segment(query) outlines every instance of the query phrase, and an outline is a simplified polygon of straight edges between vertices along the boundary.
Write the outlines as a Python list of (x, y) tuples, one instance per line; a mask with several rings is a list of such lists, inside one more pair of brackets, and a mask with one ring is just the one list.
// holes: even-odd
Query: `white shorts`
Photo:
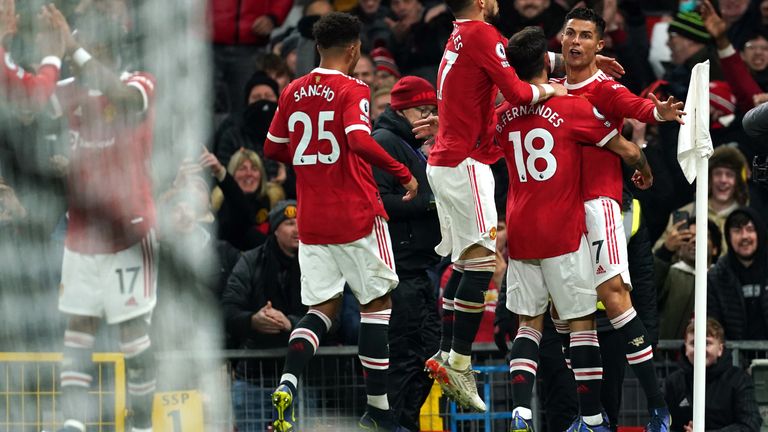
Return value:
[(145, 238), (127, 249), (115, 253), (99, 254), (81, 254), (65, 248), (63, 258), (59, 303), (59, 310), (67, 314), (105, 318), (109, 324), (121, 323), (137, 317), (145, 315), (152, 311), (156, 303), (158, 246), (153, 229)]
[(516, 314), (534, 317), (546, 313), (550, 296), (560, 318), (566, 320), (584, 317), (595, 312), (597, 299), (593, 282), (589, 251), (586, 239), (583, 235), (578, 251), (551, 258), (532, 260), (516, 260), (510, 259), (507, 271), (507, 308)]
[(455, 262), (468, 247), (477, 244), (492, 251), (496, 250), (497, 213), (494, 198), (495, 179), (489, 166), (468, 158), (455, 167), (427, 166), (428, 181), (435, 196), (442, 237), (441, 243), (434, 249), (441, 256), (451, 256), (451, 261)]
[(376, 217), (373, 230), (370, 235), (346, 244), (310, 245), (301, 243), (299, 247), (299, 263), (301, 270), (301, 293), (303, 305), (312, 306), (317, 305), (342, 295), (345, 283), (349, 284), (351, 290), (360, 304), (364, 305), (386, 294), (395, 288), (399, 281), (396, 271), (387, 223), (382, 217)]
[(585, 202), (587, 238), (591, 252), (595, 288), (601, 284), (617, 275), (621, 276), (623, 282), (631, 287), (631, 282), (628, 268), (627, 245), (621, 209), (618, 203), (613, 199), (602, 197)]

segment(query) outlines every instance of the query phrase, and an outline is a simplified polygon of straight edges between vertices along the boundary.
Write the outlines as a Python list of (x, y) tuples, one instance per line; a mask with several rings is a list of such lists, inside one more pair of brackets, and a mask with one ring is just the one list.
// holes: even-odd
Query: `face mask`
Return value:
[(277, 103), (265, 100), (259, 100), (245, 108), (243, 112), (243, 129), (248, 136), (255, 139), (264, 139), (265, 137), (277, 108)]

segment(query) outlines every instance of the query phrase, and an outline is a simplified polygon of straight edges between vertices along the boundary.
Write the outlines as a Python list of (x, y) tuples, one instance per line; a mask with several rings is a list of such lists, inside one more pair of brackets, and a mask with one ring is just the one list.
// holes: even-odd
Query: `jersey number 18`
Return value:
[[(515, 158), (515, 162), (520, 182), (527, 182), (529, 177), (536, 181), (545, 181), (554, 176), (557, 168), (557, 162), (552, 152), (554, 145), (554, 138), (548, 130), (541, 128), (535, 128), (528, 132), (522, 140), (520, 131), (514, 131), (509, 133), (509, 139), (513, 145)], [(543, 170), (539, 170), (536, 166), (536, 160), (543, 159), (546, 164)], [(540, 148), (534, 148), (534, 141), (538, 139), (543, 142), (543, 146)], [(523, 162), (523, 146), (529, 156)]]

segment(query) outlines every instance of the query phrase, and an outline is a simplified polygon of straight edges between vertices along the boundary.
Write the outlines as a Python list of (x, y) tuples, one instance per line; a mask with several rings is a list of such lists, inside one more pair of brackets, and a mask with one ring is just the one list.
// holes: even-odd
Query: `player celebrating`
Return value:
[[(619, 157), (603, 148), (584, 147), (582, 163), (584, 172), (602, 174), (582, 176), (582, 194), (585, 201), (588, 239), (593, 257), (593, 271), (599, 299), (603, 302), (612, 325), (624, 335), (626, 357), (646, 394), (651, 417), (648, 430), (655, 432), (669, 430), (669, 416), (654, 370), (652, 349), (647, 332), (632, 306), (629, 290), (631, 286), (628, 269), (626, 241), (620, 205), (622, 201), (622, 169)], [(681, 121), (683, 102), (675, 102), (673, 98), (661, 103), (651, 94), (651, 100), (638, 97), (597, 68), (596, 55), (604, 46), (603, 35), (606, 23), (601, 16), (588, 8), (577, 8), (567, 14), (562, 43), (567, 75), (563, 82), (570, 94), (583, 95), (619, 129), (627, 116), (649, 124), (667, 120)], [(561, 322), (556, 322), (556, 328), (568, 330)]]
[[(637, 170), (634, 178), (639, 188), (651, 187), (652, 175), (643, 155), (637, 146), (621, 137), (612, 123), (608, 121), (582, 97), (557, 97), (533, 106), (506, 103), (498, 109), (497, 140), (504, 150), (510, 175), (506, 214), (509, 258), (507, 281), (507, 308), (518, 315), (520, 326), (512, 346), (510, 368), (513, 386), (513, 398), (516, 404), (511, 431), (532, 431), (531, 397), (535, 379), (544, 314), (550, 297), (561, 319), (568, 321), (571, 331), (570, 342), (573, 372), (579, 387), (580, 416), (568, 431), (610, 431), (601, 414), (600, 391), (602, 371), (599, 347), (593, 317), (596, 306), (596, 294), (593, 283), (590, 252), (585, 235), (584, 208), (580, 192), (581, 162), (581, 144), (605, 148), (616, 153)], [(546, 36), (539, 27), (527, 27), (509, 40), (508, 59), (521, 77), (534, 84), (547, 82)], [(520, 224), (521, 220), (533, 220), (536, 224)]]
[(471, 367), (471, 346), (481, 321), (484, 306), (484, 295), (495, 269), (496, 209), (493, 197), (494, 181), (489, 165), (501, 156), (492, 142), (495, 97), (498, 88), (509, 102), (525, 105), (538, 102), (556, 94), (566, 94), (563, 87), (545, 83), (533, 85), (521, 81), (507, 62), (505, 50), (506, 41), (498, 31), (485, 21), (498, 13), (497, 0), (446, 0), (447, 4), (455, 16), (454, 29), (446, 46), (437, 76), (437, 99), (441, 120), (434, 147), (430, 151), (427, 170), (428, 178), (435, 196), (443, 241), (435, 249), (442, 256), (450, 256), (455, 268), (444, 293), (441, 351), (425, 362), (427, 369), (457, 402), (479, 411), (485, 411), (485, 404), (479, 396)]
[[(66, 29), (66, 46), (74, 64), (75, 77), (60, 83), (52, 104), (68, 117), (70, 129), (71, 157), (69, 172), (68, 222), (63, 260), (59, 309), (70, 316), (64, 338), (64, 359), (61, 370), (62, 406), (65, 421), (63, 431), (84, 432), (89, 399), (88, 390), (94, 378), (95, 367), (91, 359), (95, 334), (103, 316), (109, 324), (119, 324), (122, 350), (126, 359), (128, 391), (134, 432), (151, 431), (151, 410), (156, 381), (154, 355), (148, 333), (148, 317), (156, 304), (156, 268), (155, 211), (148, 168), (152, 150), (152, 132), (154, 120), (154, 79), (146, 73), (116, 73), (121, 26), (96, 13), (89, 12), (78, 19), (78, 37), (91, 52), (80, 46)], [(54, 18), (65, 25), (64, 17), (53, 9)]]
[(297, 178), (298, 217), (300, 232), (299, 260), (302, 271), (302, 302), (311, 308), (291, 333), (288, 352), (280, 385), (272, 394), (277, 417), (273, 422), (276, 431), (296, 431), (295, 405), (298, 376), (312, 358), (322, 336), (330, 329), (332, 320), (338, 313), (345, 282), (349, 285), (361, 305), (361, 322), (359, 334), (359, 358), (364, 368), (368, 405), (359, 425), (367, 429), (383, 431), (400, 430), (389, 410), (386, 389), (388, 362), (388, 325), (391, 309), (389, 293), (398, 283), (384, 209), (369, 164), (373, 164), (394, 176), (407, 190), (404, 200), (411, 200), (417, 192), (417, 183), (405, 166), (391, 158), (370, 136), (369, 101), (370, 89), (361, 81), (350, 76), (360, 56), (360, 21), (346, 13), (332, 13), (320, 19), (312, 29), (321, 58), (320, 67), (291, 83), (282, 94), (265, 143), (266, 156), (294, 166)]

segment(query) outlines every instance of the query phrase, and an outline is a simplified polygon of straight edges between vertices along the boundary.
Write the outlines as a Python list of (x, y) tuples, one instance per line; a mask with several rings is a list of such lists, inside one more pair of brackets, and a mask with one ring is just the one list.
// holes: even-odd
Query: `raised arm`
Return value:
[(67, 53), (76, 65), (75, 72), (83, 81), (89, 87), (100, 91), (114, 104), (127, 112), (142, 112), (148, 109), (150, 100), (147, 90), (153, 90), (153, 83), (148, 85), (149, 89), (140, 84), (123, 82), (118, 74), (104, 65), (83, 47), (74, 37), (65, 18), (54, 5), (46, 6), (56, 24), (66, 29), (64, 33)]

